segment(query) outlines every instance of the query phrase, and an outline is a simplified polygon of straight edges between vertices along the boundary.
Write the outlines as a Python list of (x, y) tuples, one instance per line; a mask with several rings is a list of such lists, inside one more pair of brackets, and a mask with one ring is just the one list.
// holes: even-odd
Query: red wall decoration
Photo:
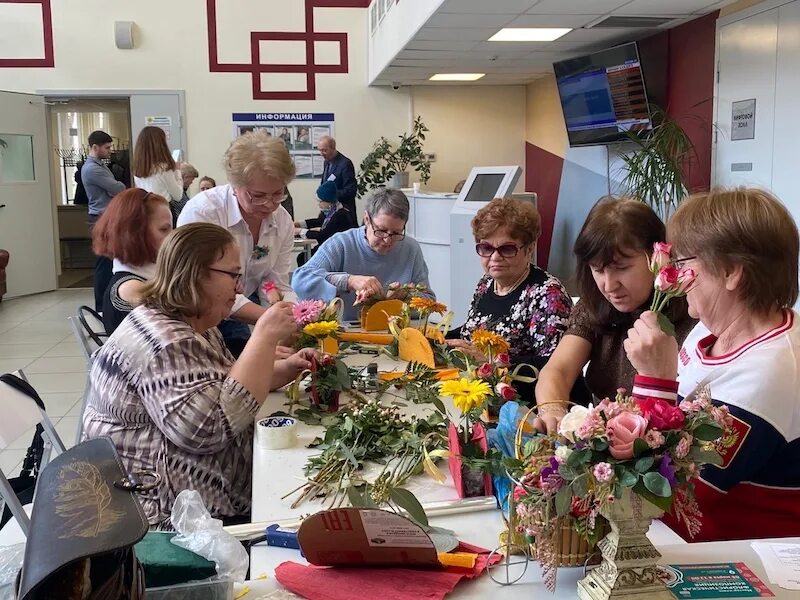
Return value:
[(40, 5), (42, 14), (42, 25), (44, 54), (44, 58), (4, 58), (0, 57), (0, 68), (15, 68), (20, 67), (49, 68), (54, 67), (53, 32), (52, 25), (51, 4), (51, 0), (0, 0), (0, 4), (36, 4)]
[[(251, 54), (249, 63), (220, 63), (218, 57), (218, 48), (216, 10), (216, 0), (207, 0), (209, 67), (211, 72), (246, 73), (251, 74), (253, 96), (254, 100), (314, 100), (316, 96), (316, 73), (349, 73), (347, 33), (324, 33), (315, 31), (314, 16), (314, 8), (366, 8), (371, 0), (304, 0), (305, 10), (305, 31), (296, 32), (252, 31), (250, 35)], [(286, 64), (262, 62), (261, 41), (301, 41), (305, 43), (305, 64)], [(304, 73), (306, 77), (306, 90), (267, 91), (262, 88), (261, 77), (262, 73)], [(339, 64), (316, 64), (314, 42), (337, 42), (339, 46)]]

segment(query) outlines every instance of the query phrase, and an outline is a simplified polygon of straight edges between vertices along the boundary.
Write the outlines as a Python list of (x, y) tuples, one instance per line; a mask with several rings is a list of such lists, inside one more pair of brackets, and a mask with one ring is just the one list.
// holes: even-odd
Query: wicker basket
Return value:
[[(590, 544), (588, 540), (576, 530), (574, 518), (568, 515), (561, 520), (560, 535), (556, 536), (556, 548), (559, 567), (574, 567), (595, 564), (599, 564), (602, 558), (595, 545)], [(536, 411), (538, 406), (528, 410), (518, 424), (515, 439), (515, 451), (517, 459), (522, 459), (522, 440), (525, 427), (528, 417)], [(603, 538), (610, 530), (608, 523), (604, 518), (598, 515), (599, 528), (598, 540)], [(530, 556), (537, 557), (535, 544), (530, 544)], [(521, 484), (512, 478), (517, 485)]]

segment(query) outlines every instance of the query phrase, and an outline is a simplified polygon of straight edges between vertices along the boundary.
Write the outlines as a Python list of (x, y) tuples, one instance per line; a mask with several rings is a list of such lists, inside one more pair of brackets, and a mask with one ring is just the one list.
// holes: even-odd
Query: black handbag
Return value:
[(146, 484), (127, 473), (110, 438), (96, 438), (84, 442), (53, 459), (40, 473), (23, 565), (17, 580), (17, 600), (41, 600), (57, 598), (67, 600), (142, 600), (145, 589), (144, 574), (132, 547), (148, 532), (148, 523), (136, 495), (158, 485), (158, 476), (150, 471), (142, 475), (152, 477), (153, 481)]
[[(29, 446), (19, 475), (8, 479), (9, 483), (21, 505), (31, 504), (33, 500), (37, 477), (40, 469), (44, 449), (43, 428), (40, 422), (36, 427), (33, 438)], [(43, 402), (33, 387), (26, 381), (12, 374), (4, 374), (0, 376), (0, 381), (29, 396), (44, 411), (45, 407)], [(13, 517), (10, 508), (6, 505), (0, 518), (0, 529)]]

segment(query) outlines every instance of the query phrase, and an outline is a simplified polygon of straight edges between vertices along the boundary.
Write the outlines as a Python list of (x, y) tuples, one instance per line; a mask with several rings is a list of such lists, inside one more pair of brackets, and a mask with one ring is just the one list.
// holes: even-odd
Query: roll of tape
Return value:
[(261, 419), (257, 422), (257, 432), (256, 437), (259, 446), (266, 449), (282, 449), (291, 447), (295, 445), (297, 433), (297, 422), (295, 418), (275, 416)]

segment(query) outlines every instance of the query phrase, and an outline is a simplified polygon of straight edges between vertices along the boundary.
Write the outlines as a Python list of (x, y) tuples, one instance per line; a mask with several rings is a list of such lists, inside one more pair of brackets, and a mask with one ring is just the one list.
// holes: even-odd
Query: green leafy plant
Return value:
[(411, 133), (404, 133), (399, 136), (399, 143), (395, 147), (386, 137), (381, 136), (361, 163), (357, 179), (358, 195), (363, 195), (373, 188), (387, 184), (395, 174), (407, 172), (409, 166), (420, 174), (421, 183), (426, 183), (430, 178), (430, 164), (423, 153), (423, 143), (425, 139), (425, 134), (429, 130), (422, 121), (419, 115), (414, 120)]
[(661, 108), (651, 105), (653, 124), (653, 130), (649, 135), (641, 137), (634, 132), (629, 132), (628, 137), (637, 147), (632, 151), (621, 154), (623, 178), (621, 182), (625, 194), (638, 199), (650, 206), (665, 222), (682, 200), (688, 195), (687, 176), (689, 165), (697, 158), (695, 147), (685, 131)]

